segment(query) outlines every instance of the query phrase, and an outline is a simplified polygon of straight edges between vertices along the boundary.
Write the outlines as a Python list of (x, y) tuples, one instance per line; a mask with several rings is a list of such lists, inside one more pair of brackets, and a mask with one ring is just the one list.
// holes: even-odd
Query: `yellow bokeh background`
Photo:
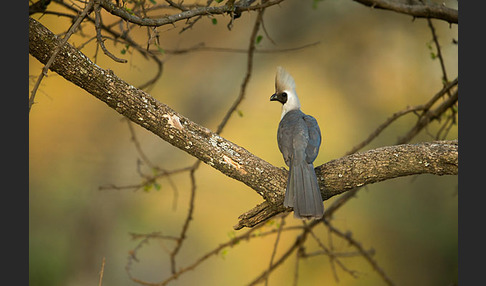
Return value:
[[(99, 190), (100, 186), (137, 184), (143, 180), (137, 173), (137, 153), (126, 122), (121, 115), (83, 90), (50, 71), (36, 94), (36, 103), (30, 112), (29, 141), (29, 263), (30, 285), (97, 285), (102, 258), (106, 259), (102, 285), (138, 285), (130, 280), (125, 269), (129, 253), (139, 242), (131, 239), (130, 233), (160, 232), (166, 235), (178, 236), (187, 213), (190, 190), (189, 174), (185, 173), (172, 176), (177, 189), (172, 188), (167, 178), (159, 180), (161, 190)], [(280, 106), (268, 99), (273, 92), (276, 66), (284, 66), (295, 78), (303, 112), (314, 115), (320, 126), (323, 139), (316, 166), (341, 156), (366, 137), (392, 114), (406, 107), (424, 103), (442, 88), (440, 63), (430, 57), (432, 37), (426, 20), (366, 7), (352, 1), (320, 1), (314, 9), (311, 1), (287, 1), (266, 10), (263, 22), (268, 35), (261, 30), (262, 40), (256, 47), (261, 50), (293, 48), (316, 42), (320, 44), (290, 52), (256, 53), (251, 78), (243, 101), (221, 135), (276, 166), (285, 165), (276, 144), (276, 131), (280, 116)], [(333, 224), (344, 232), (349, 230), (365, 249), (375, 249), (374, 259), (397, 285), (449, 285), (457, 280), (457, 176), (422, 175), (396, 179), (368, 186), (334, 215)], [(246, 53), (195, 51), (179, 55), (168, 52), (159, 56), (164, 62), (163, 76), (147, 91), (154, 97), (195, 122), (214, 130), (238, 95), (246, 70)], [(177, 258), (178, 267), (185, 267), (220, 244), (245, 231), (232, 231), (238, 216), (263, 201), (255, 191), (202, 163), (196, 174), (195, 209), (186, 240)], [(275, 241), (275, 234), (240, 242), (177, 279), (172, 285), (246, 285), (268, 267)], [(226, 27), (230, 16), (214, 16), (218, 24), (213, 24), (210, 18), (203, 18), (192, 28), (180, 34), (184, 23), (159, 27), (160, 46), (168, 51), (191, 47), (203, 42), (205, 46), (246, 49), (256, 15), (253, 11), (237, 18), (231, 31)], [(341, 258), (347, 268), (356, 271), (358, 279), (338, 268), (336, 281), (328, 256), (316, 256), (301, 260), (299, 266), (299, 285), (384, 285), (383, 281), (362, 257)], [(156, 65), (130, 49), (123, 55), (124, 45), (106, 40), (107, 48), (117, 56), (129, 60), (127, 64), (115, 63), (96, 48), (94, 40), (81, 51), (103, 68), (113, 70), (116, 75), (134, 86), (139, 86), (155, 75)], [(140, 279), (157, 282), (170, 275), (170, 262), (167, 252), (174, 244), (169, 241), (152, 240), (137, 253), (138, 263), (132, 263), (131, 274)], [(190, 165), (195, 159), (134, 124), (136, 136), (149, 159), (162, 168), (169, 170)], [(457, 76), (457, 46), (451, 41), (458, 38), (457, 26), (434, 20), (450, 81)], [(396, 122), (365, 149), (393, 145), (416, 121), (415, 115), (408, 115)], [(293, 285), (296, 256), (292, 256), (271, 275), (268, 285)], [(55, 33), (63, 33), (69, 26), (71, 21), (54, 15), (33, 16)], [(412, 142), (432, 141), (441, 123), (434, 122)], [(43, 66), (31, 55), (29, 60), (30, 90)], [(276, 257), (294, 242), (296, 232), (283, 232)], [(333, 246), (337, 252), (356, 251), (348, 243), (333, 236)], [(145, 46), (148, 29), (133, 27), (131, 36)], [(315, 230), (322, 242), (329, 245), (329, 234), (322, 227)], [(69, 42), (78, 46), (90, 39), (76, 34)], [(81, 29), (84, 34), (94, 36), (94, 26), (87, 24)], [(309, 237), (306, 251), (318, 250), (317, 244)], [(457, 139), (457, 126), (448, 133), (447, 139)], [(285, 225), (301, 225), (289, 215)], [(116, 19), (107, 14), (102, 14), (106, 24)], [(48, 9), (66, 11), (53, 2)], [(274, 229), (276, 224), (270, 224), (262, 230)], [(454, 0), (446, 5), (458, 5)], [(335, 197), (325, 202), (329, 206)]]

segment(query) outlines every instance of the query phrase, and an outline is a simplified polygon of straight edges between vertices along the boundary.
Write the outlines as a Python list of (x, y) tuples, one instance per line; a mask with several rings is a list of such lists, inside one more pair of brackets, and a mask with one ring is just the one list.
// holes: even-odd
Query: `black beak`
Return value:
[(270, 101), (278, 101), (278, 97), (277, 93), (275, 93), (270, 97)]

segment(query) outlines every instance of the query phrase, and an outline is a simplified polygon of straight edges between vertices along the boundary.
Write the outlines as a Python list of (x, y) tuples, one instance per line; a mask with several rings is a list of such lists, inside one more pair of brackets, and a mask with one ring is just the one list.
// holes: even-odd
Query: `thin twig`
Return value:
[[(127, 45), (140, 53), (144, 58), (153, 60), (157, 65), (157, 71), (155, 75), (145, 83), (138, 86), (139, 89), (145, 89), (156, 82), (161, 76), (163, 71), (163, 63), (157, 56), (154, 52), (148, 51), (132, 39), (130, 38), (129, 34), (129, 30), (122, 30), (122, 33), (116, 32), (111, 28), (119, 24), (121, 30), (124, 22), (121, 20), (113, 23), (109, 25), (104, 25), (101, 21), (98, 26), (104, 31), (109, 34), (114, 38), (115, 44), (120, 38)], [(64, 1), (56, 0), (55, 2), (65, 8), (74, 12), (74, 13), (78, 13), (78, 10)], [(85, 18), (91, 23), (95, 24), (95, 19), (87, 15)], [(98, 33), (96, 33), (96, 38), (98, 37)], [(106, 35), (104, 38), (108, 38)]]
[[(205, 47), (204, 43), (200, 43), (192, 47), (183, 49), (164, 49), (164, 52), (168, 54), (177, 55), (185, 54), (191, 52), (218, 52), (237, 53), (241, 53), (248, 54), (248, 49), (227, 48), (221, 47)], [(318, 45), (322, 42), (317, 41), (311, 43), (295, 47), (288, 48), (274, 49), (261, 49), (255, 48), (253, 53), (271, 54), (289, 52), (296, 51), (308, 48), (314, 46)], [(153, 53), (158, 52), (154, 50), (151, 50)]]
[(422, 115), (428, 113), (427, 112), (445, 93), (449, 93), (452, 88), (458, 84), (458, 80), (457, 78), (451, 82), (447, 84), (426, 103), (424, 104), (406, 108), (395, 113), (384, 122), (377, 127), (367, 138), (355, 146), (349, 151), (344, 155), (349, 155), (354, 153), (360, 150), (370, 143), (373, 140), (378, 137), (381, 132), (402, 116), (412, 112), (422, 111)]
[[(443, 76), (442, 78), (443, 82), (444, 87), (445, 86), (450, 83), (449, 82), (445, 66), (445, 61), (442, 55), (441, 49), (436, 31), (431, 19), (427, 18), (429, 28), (430, 28), (432, 34), (433, 40), (435, 44), (437, 52), (437, 57), (439, 60)], [(457, 111), (453, 108), (451, 107), (450, 109), (452, 113), (450, 117), (449, 117), (452, 121), (451, 126), (456, 123), (456, 117)], [(450, 98), (452, 95), (451, 91), (447, 89), (447, 93)], [(436, 137), (439, 137), (440, 129), (439, 132)], [(425, 3), (421, 0), (421, 1), (425, 6)], [(448, 130), (449, 128), (445, 129)]]
[(433, 110), (429, 110), (421, 115), (419, 119), (415, 125), (402, 137), (398, 140), (397, 144), (403, 144), (408, 142), (416, 135), (434, 119), (438, 118), (445, 112), (450, 108), (455, 105), (458, 100), (458, 91), (456, 88), (456, 91), (436, 108)]
[(196, 187), (196, 182), (194, 174), (197, 168), (197, 166), (190, 171), (191, 190), (189, 206), (188, 213), (176, 245), (174, 249), (170, 254), (171, 268), (172, 274), (176, 274), (176, 263), (175, 259), (178, 253), (181, 248), (186, 237), (187, 229), (188, 231), (190, 221), (192, 220), (192, 216), (194, 211), (194, 206)]
[(119, 7), (107, 0), (101, 0), (101, 6), (110, 13), (132, 23), (142, 26), (161, 26), (170, 24), (173, 25), (178, 21), (185, 20), (202, 15), (212, 15), (243, 11), (258, 11), (268, 7), (276, 5), (285, 0), (264, 1), (264, 3), (243, 8), (233, 7), (230, 5), (217, 6), (199, 7), (171, 15), (158, 18), (143, 18), (131, 13), (124, 9)]
[(104, 273), (105, 261), (105, 257), (103, 257), (102, 262), (100, 273), (99, 283), (98, 286), (102, 286), (103, 277)]
[(307, 237), (308, 231), (307, 229), (304, 229), (302, 233), (298, 235), (293, 245), (287, 249), (287, 251), (274, 263), (273, 263), (271, 267), (270, 267), (262, 273), (251, 282), (248, 284), (249, 286), (258, 284), (264, 279), (273, 271), (285, 261), (295, 250), (299, 249), (301, 245), (305, 242)]
[[(282, 230), (285, 223), (285, 217), (287, 216), (282, 216), (280, 221), (280, 225), (279, 225), (277, 234), (274, 245), (271, 257), (270, 259), (269, 268), (270, 270), (272, 267), (273, 263), (276, 253), (277, 248)], [(268, 285), (268, 280), (269, 276), (266, 276), (265, 281), (265, 285)]]
[(161, 169), (157, 167), (157, 171), (159, 171), (160, 172), (152, 177), (148, 177), (144, 176), (145, 180), (141, 183), (137, 184), (124, 185), (120, 186), (112, 184), (105, 185), (98, 188), (100, 190), (119, 190), (132, 189), (135, 191), (151, 183), (160, 178), (166, 177), (170, 179), (170, 175), (172, 175), (189, 171), (194, 168), (191, 166), (187, 167), (183, 167), (181, 168), (168, 171)]
[(159, 282), (149, 282), (138, 279), (131, 276), (130, 277), (133, 281), (143, 285), (157, 286), (161, 286), (166, 285), (170, 282), (176, 279), (181, 275), (187, 272), (196, 268), (202, 263), (211, 257), (218, 254), (224, 249), (228, 247), (232, 247), (236, 245), (240, 242), (244, 240), (249, 240), (253, 238), (259, 237), (263, 236), (259, 233), (254, 233), (264, 226), (264, 224), (259, 224), (261, 225), (255, 227), (240, 235), (235, 237), (211, 250), (194, 261), (193, 263), (186, 266), (178, 269), (177, 272), (163, 281)]
[(393, 282), (386, 274), (383, 270), (371, 256), (368, 251), (367, 251), (363, 248), (359, 242), (352, 238), (350, 233), (343, 233), (339, 230), (332, 226), (329, 221), (325, 220), (322, 220), (325, 225), (329, 228), (329, 230), (336, 234), (338, 236), (344, 239), (351, 245), (355, 247), (372, 267), (386, 283), (388, 285), (395, 285)]
[[(332, 241), (330, 238), (330, 249), (326, 247), (313, 231), (309, 231), (311, 235), (318, 244), (321, 249), (323, 249), (323, 251), (316, 252), (309, 254), (304, 253), (303, 257), (309, 257), (317, 255), (326, 255), (330, 258), (329, 259), (335, 280), (339, 283), (339, 278), (338, 278), (336, 269), (335, 264), (339, 265), (343, 271), (347, 272), (348, 274), (354, 278), (358, 277), (356, 273), (358, 273), (356, 271), (348, 269), (338, 258), (338, 256), (344, 256), (341, 254), (334, 253)], [(358, 253), (354, 256), (358, 255), (361, 255), (361, 253)], [(333, 237), (330, 234), (329, 238)], [(347, 255), (348, 258), (351, 255)]]
[(156, 238), (156, 239), (175, 240), (179, 239), (176, 237), (168, 235), (164, 235), (159, 232), (154, 232), (152, 233), (146, 234), (134, 233), (130, 233), (132, 239), (136, 240), (137, 239), (143, 239), (147, 238), (152, 239)]
[(104, 41), (101, 34), (101, 22), (102, 22), (100, 10), (101, 10), (100, 5), (100, 0), (95, 0), (94, 8), (95, 18), (95, 27), (97, 39), (98, 43), (102, 50), (105, 54), (106, 55), (115, 61), (121, 63), (126, 63), (127, 61), (126, 59), (122, 59), (117, 57), (107, 50), (107, 49), (104, 44)]
[(304, 251), (304, 247), (301, 245), (298, 249), (296, 253), (296, 256), (294, 268), (293, 284), (291, 285), (296, 286), (298, 285), (299, 269), (300, 257), (301, 259), (302, 254)]
[(374, 139), (379, 136), (380, 133), (395, 121), (401, 117), (411, 112), (414, 112), (425, 109), (424, 105), (417, 105), (419, 106), (408, 107), (403, 110), (399, 111), (395, 113), (385, 121), (385, 122), (378, 126), (378, 128), (369, 135), (365, 140), (358, 144), (353, 147), (350, 151), (346, 152), (346, 156), (354, 153), (358, 151), (367, 145)]
[(141, 147), (140, 143), (136, 137), (132, 122), (130, 120), (126, 119), (127, 124), (131, 135), (130, 139), (134, 144), (136, 149), (144, 163), (150, 167), (151, 169), (155, 169), (156, 168), (154, 164), (150, 161), (143, 151)]
[[(440, 46), (436, 32), (435, 28), (430, 18), (427, 18), (428, 25), (431, 31), (434, 43), (436, 47), (437, 55), (437, 57), (439, 60), (443, 76), (442, 80), (443, 80), (444, 85), (448, 83), (449, 82), (446, 70), (445, 65)], [(450, 97), (450, 92), (448, 92), (448, 93)], [(423, 2), (422, 0), (420, 1)]]
[(237, 108), (244, 98), (247, 86), (249, 82), (251, 76), (253, 65), (253, 60), (256, 42), (256, 38), (263, 18), (264, 8), (258, 12), (256, 21), (254, 25), (250, 40), (248, 51), (247, 69), (245, 77), (241, 86), (240, 92), (238, 97), (228, 111), (219, 125), (216, 132), (217, 134), (221, 133), (224, 127), (233, 113)]

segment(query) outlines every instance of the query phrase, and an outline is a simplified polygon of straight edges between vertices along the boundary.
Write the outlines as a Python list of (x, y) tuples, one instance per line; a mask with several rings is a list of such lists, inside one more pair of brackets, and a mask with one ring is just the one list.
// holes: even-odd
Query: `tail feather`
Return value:
[(324, 212), (324, 209), (321, 195), (313, 165), (304, 162), (297, 164), (291, 164), (290, 171), (284, 202), (284, 206), (294, 208), (294, 216), (298, 218), (314, 218), (318, 219), (322, 217)]

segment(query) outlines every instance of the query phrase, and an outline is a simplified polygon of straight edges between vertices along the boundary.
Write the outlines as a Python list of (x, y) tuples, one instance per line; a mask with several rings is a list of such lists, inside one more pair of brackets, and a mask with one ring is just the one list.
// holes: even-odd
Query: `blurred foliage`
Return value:
[[(29, 141), (30, 211), (29, 273), (31, 285), (97, 285), (102, 258), (106, 257), (103, 285), (135, 285), (127, 276), (125, 267), (129, 253), (136, 245), (128, 233), (149, 233), (157, 231), (167, 235), (178, 234), (187, 211), (189, 192), (189, 175), (183, 174), (173, 175), (177, 190), (164, 178), (149, 186), (150, 192), (125, 190), (99, 190), (100, 186), (111, 184), (122, 185), (140, 183), (137, 167), (138, 154), (131, 140), (126, 123), (121, 116), (90, 95), (52, 72), (43, 80), (30, 115)], [(291, 52), (255, 54), (254, 71), (244, 100), (224, 131), (223, 136), (277, 166), (284, 165), (276, 143), (276, 131), (280, 116), (280, 105), (268, 102), (274, 88), (275, 66), (282, 65), (294, 76), (304, 112), (312, 114), (320, 124), (323, 141), (316, 165), (341, 156), (369, 134), (391, 114), (408, 106), (423, 103), (442, 88), (439, 61), (431, 59), (431, 34), (425, 20), (365, 7), (352, 1), (286, 1), (265, 11), (264, 22), (270, 41), (264, 36), (257, 38), (258, 50), (292, 48), (319, 41), (319, 45)], [(333, 224), (343, 230), (349, 230), (364, 247), (375, 249), (375, 259), (398, 285), (447, 285), (457, 280), (457, 177), (418, 176), (393, 180), (366, 187), (334, 216)], [(164, 75), (148, 90), (151, 95), (198, 123), (214, 130), (238, 94), (246, 67), (246, 54), (199, 51), (177, 55), (167, 51), (194, 46), (202, 42), (208, 47), (246, 48), (256, 13), (244, 13), (234, 21), (231, 32), (226, 27), (230, 17), (204, 18), (191, 28), (179, 35), (184, 23), (159, 27), (160, 43), (153, 48), (164, 51)], [(234, 236), (232, 229), (238, 216), (262, 200), (254, 191), (203, 164), (196, 174), (197, 188), (194, 217), (177, 264), (183, 266)], [(170, 285), (235, 285), (247, 283), (268, 266), (276, 236), (266, 236), (245, 241), (222, 252)], [(298, 285), (381, 285), (382, 281), (361, 257), (345, 260), (347, 268), (358, 271), (358, 279), (338, 270), (339, 283), (335, 279), (327, 257), (319, 256), (301, 260)], [(156, 66), (126, 46), (105, 41), (108, 49), (129, 60), (128, 64), (114, 63), (99, 51), (95, 61), (100, 66), (109, 69), (132, 85), (142, 84), (155, 73)], [(172, 243), (153, 240), (138, 253), (139, 262), (132, 266), (133, 275), (157, 282), (170, 272), (167, 249)], [(193, 158), (137, 126), (135, 132), (150, 160), (167, 169), (183, 167), (193, 163)], [(434, 20), (450, 80), (457, 76), (457, 26)], [(416, 122), (413, 114), (399, 120), (366, 148), (391, 145)], [(288, 285), (293, 278), (295, 258), (291, 258), (270, 277), (269, 285)], [(61, 33), (69, 27), (70, 19), (49, 15), (34, 15), (55, 33)], [(441, 124), (434, 122), (413, 141), (430, 141)], [(277, 255), (294, 240), (291, 232), (282, 236)], [(134, 27), (135, 40), (145, 44), (147, 29)], [(93, 60), (97, 44), (92, 40), (82, 51)], [(30, 57), (30, 75), (38, 75), (42, 65)], [(89, 39), (76, 34), (70, 42), (78, 46)], [(343, 251), (350, 249), (345, 242), (336, 239), (334, 246)], [(85, 24), (81, 33), (94, 35), (94, 28)], [(457, 128), (453, 128), (447, 138), (457, 138)], [(286, 225), (301, 224), (289, 216)], [(104, 13), (104, 23), (116, 19)], [(54, 3), (48, 9), (65, 11)], [(329, 234), (322, 231), (322, 238), (325, 242)], [(276, 221), (266, 229), (278, 228)]]

